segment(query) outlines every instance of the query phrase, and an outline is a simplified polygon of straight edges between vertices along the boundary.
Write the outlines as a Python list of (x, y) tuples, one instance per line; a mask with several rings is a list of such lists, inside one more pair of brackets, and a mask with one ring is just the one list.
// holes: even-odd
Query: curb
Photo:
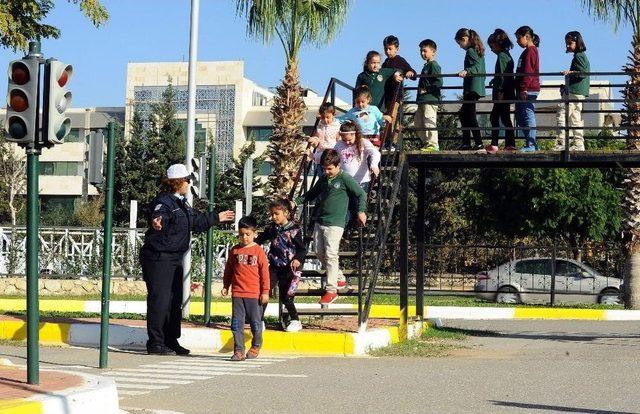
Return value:
[(84, 414), (88, 413), (97, 414), (115, 414), (120, 413), (118, 396), (115, 381), (111, 379), (77, 372), (72, 373), (85, 379), (85, 383), (81, 386), (59, 391), (49, 392), (25, 399), (19, 399), (0, 401), (0, 414)]

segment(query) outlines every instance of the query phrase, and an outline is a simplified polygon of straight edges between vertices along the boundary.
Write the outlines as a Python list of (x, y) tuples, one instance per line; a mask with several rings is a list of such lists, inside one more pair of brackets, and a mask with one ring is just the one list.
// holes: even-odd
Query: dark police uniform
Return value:
[[(161, 193), (149, 204), (148, 217), (149, 228), (145, 234), (145, 241), (140, 254), (140, 259), (144, 278), (147, 288), (147, 324), (148, 336), (147, 349), (175, 348), (178, 344), (177, 340), (180, 336), (181, 308), (183, 289), (183, 257), (189, 246), (191, 232), (204, 232), (218, 222), (218, 212), (200, 213), (187, 204), (186, 200), (170, 193)], [(158, 231), (152, 228), (152, 220), (161, 216), (162, 229)]]

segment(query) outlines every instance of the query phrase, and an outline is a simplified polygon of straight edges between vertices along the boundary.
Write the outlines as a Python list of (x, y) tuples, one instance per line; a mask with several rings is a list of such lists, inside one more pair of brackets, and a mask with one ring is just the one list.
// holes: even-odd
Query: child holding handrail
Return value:
[[(497, 29), (492, 33), (488, 39), (488, 44), (490, 48), (497, 56), (495, 67), (495, 73), (496, 75), (490, 83), (492, 87), (492, 98), (494, 102), (490, 117), (491, 124), (493, 128), (499, 128), (501, 123), (504, 128), (513, 128), (510, 112), (510, 103), (504, 103), (499, 101), (515, 99), (514, 79), (513, 74), (514, 68), (514, 61), (508, 51), (514, 47), (507, 33), (501, 29)], [(516, 151), (515, 134), (514, 129), (508, 129), (504, 131), (505, 141), (504, 151)], [(500, 129), (492, 129), (492, 141), (490, 145), (486, 147), (486, 151), (491, 154), (495, 153), (499, 150), (498, 143), (500, 133)]]
[(518, 101), (515, 106), (515, 112), (517, 124), (521, 129), (526, 142), (524, 147), (519, 151), (524, 152), (534, 152), (537, 150), (535, 105), (540, 89), (539, 71), (540, 63), (538, 48), (540, 41), (539, 35), (535, 34), (532, 28), (528, 26), (522, 26), (515, 33), (518, 45), (524, 49), (518, 61), (516, 74), (522, 74), (516, 78), (516, 89)]

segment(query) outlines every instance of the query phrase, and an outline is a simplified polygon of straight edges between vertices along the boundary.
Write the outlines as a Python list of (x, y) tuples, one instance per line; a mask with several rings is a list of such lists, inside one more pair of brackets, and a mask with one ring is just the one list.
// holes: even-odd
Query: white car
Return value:
[[(551, 268), (552, 260), (547, 256), (537, 258), (526, 258), (509, 262), (486, 272), (481, 272), (477, 275), (474, 290), (477, 297), (503, 303), (549, 303), (550, 297), (552, 275)], [(555, 303), (592, 303), (617, 304), (621, 303), (620, 295), (622, 282), (620, 278), (602, 276), (595, 270), (583, 263), (574, 260), (562, 258), (556, 258), (555, 267)]]

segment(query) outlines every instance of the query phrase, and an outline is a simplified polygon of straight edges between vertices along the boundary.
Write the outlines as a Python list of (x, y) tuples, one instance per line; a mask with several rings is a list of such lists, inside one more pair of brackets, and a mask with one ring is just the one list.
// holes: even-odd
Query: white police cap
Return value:
[(167, 177), (170, 179), (183, 178), (190, 177), (191, 175), (184, 164), (172, 164), (167, 170)]

